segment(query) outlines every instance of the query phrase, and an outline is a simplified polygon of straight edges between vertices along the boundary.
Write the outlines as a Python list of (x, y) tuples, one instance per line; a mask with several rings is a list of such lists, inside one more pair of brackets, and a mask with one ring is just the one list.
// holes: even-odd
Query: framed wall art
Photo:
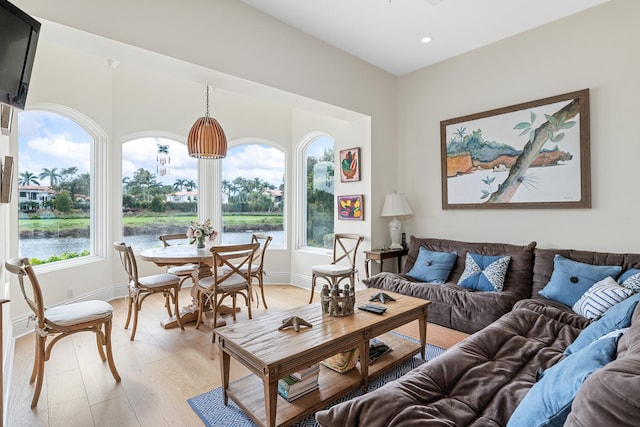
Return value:
[(364, 210), (363, 195), (347, 195), (343, 196), (337, 196), (338, 220), (355, 220), (360, 221), (364, 220)]
[(590, 142), (589, 89), (574, 92), (448, 120), (441, 121), (442, 209), (545, 208), (591, 208), (590, 179)]
[(340, 150), (340, 171), (341, 182), (347, 182), (360, 181), (360, 148), (350, 148), (352, 149)]

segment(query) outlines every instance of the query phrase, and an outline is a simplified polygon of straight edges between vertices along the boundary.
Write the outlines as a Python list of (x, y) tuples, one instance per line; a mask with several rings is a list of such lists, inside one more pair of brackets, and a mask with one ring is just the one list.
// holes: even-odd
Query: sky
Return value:
[[(56, 168), (61, 169), (76, 166), (80, 173), (90, 173), (90, 148), (91, 136), (74, 122), (58, 114), (40, 111), (25, 111), (18, 114), (19, 162), (18, 168), (20, 173), (26, 170), (37, 176), (45, 168)], [(123, 143), (123, 176), (132, 177), (136, 169), (143, 168), (155, 174), (157, 181), (166, 184), (173, 184), (176, 179), (188, 179), (197, 182), (197, 160), (188, 156), (186, 144), (162, 138), (141, 138)], [(228, 148), (227, 156), (222, 162), (222, 179), (232, 180), (237, 176), (252, 179), (258, 177), (278, 187), (283, 181), (285, 166), (285, 152), (266, 144), (250, 143)], [(160, 176), (158, 164), (158, 144), (169, 146), (169, 151), (166, 176)], [(320, 144), (313, 144), (314, 149), (318, 146), (325, 146), (333, 141), (328, 139)], [(48, 178), (40, 181), (40, 185), (49, 185)]]

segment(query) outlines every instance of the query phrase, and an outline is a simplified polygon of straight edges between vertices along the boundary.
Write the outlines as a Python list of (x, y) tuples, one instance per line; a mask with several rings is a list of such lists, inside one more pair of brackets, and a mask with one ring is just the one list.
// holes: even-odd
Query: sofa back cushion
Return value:
[(480, 255), (490, 256), (509, 255), (511, 259), (505, 279), (503, 291), (517, 292), (524, 299), (531, 295), (533, 260), (533, 251), (537, 242), (522, 246), (502, 243), (490, 243), (468, 242), (431, 238), (419, 238), (411, 235), (407, 260), (401, 273), (405, 274), (411, 270), (418, 256), (420, 247), (424, 247), (430, 251), (445, 252), (456, 252), (458, 256), (447, 281), (457, 283), (465, 269), (465, 261), (467, 252)]
[(554, 269), (554, 258), (557, 254), (563, 257), (579, 262), (595, 265), (614, 265), (621, 266), (623, 273), (632, 268), (640, 268), (640, 254), (626, 254), (610, 253), (565, 249), (546, 249), (534, 248), (535, 259), (533, 269), (533, 282), (532, 297), (539, 297), (538, 292), (544, 288), (550, 280)]

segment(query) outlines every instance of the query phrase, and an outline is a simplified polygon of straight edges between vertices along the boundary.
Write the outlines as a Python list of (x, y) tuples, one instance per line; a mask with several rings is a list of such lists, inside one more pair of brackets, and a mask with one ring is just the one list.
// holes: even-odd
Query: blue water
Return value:
[[(84, 250), (90, 250), (90, 239), (82, 237), (80, 238), (42, 238), (28, 239), (24, 238), (20, 239), (19, 250), (20, 257), (37, 258), (43, 261), (53, 255), (60, 255), (64, 253), (71, 253), (75, 252), (80, 253)], [(127, 244), (131, 245), (135, 251), (153, 247), (161, 247), (162, 245), (157, 235), (135, 235), (131, 236), (126, 236), (124, 240)], [(217, 238), (216, 242), (224, 244), (247, 243), (251, 240), (252, 232), (228, 232)], [(285, 246), (284, 231), (272, 231), (267, 233), (273, 236), (272, 246)]]

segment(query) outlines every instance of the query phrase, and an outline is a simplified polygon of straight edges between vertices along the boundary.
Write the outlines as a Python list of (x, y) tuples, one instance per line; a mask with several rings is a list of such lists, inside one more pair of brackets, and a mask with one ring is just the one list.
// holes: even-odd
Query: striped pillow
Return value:
[(590, 319), (597, 319), (609, 309), (616, 304), (631, 296), (634, 292), (627, 288), (620, 286), (611, 276), (606, 278), (592, 285), (578, 301), (574, 304), (573, 309), (577, 314)]

